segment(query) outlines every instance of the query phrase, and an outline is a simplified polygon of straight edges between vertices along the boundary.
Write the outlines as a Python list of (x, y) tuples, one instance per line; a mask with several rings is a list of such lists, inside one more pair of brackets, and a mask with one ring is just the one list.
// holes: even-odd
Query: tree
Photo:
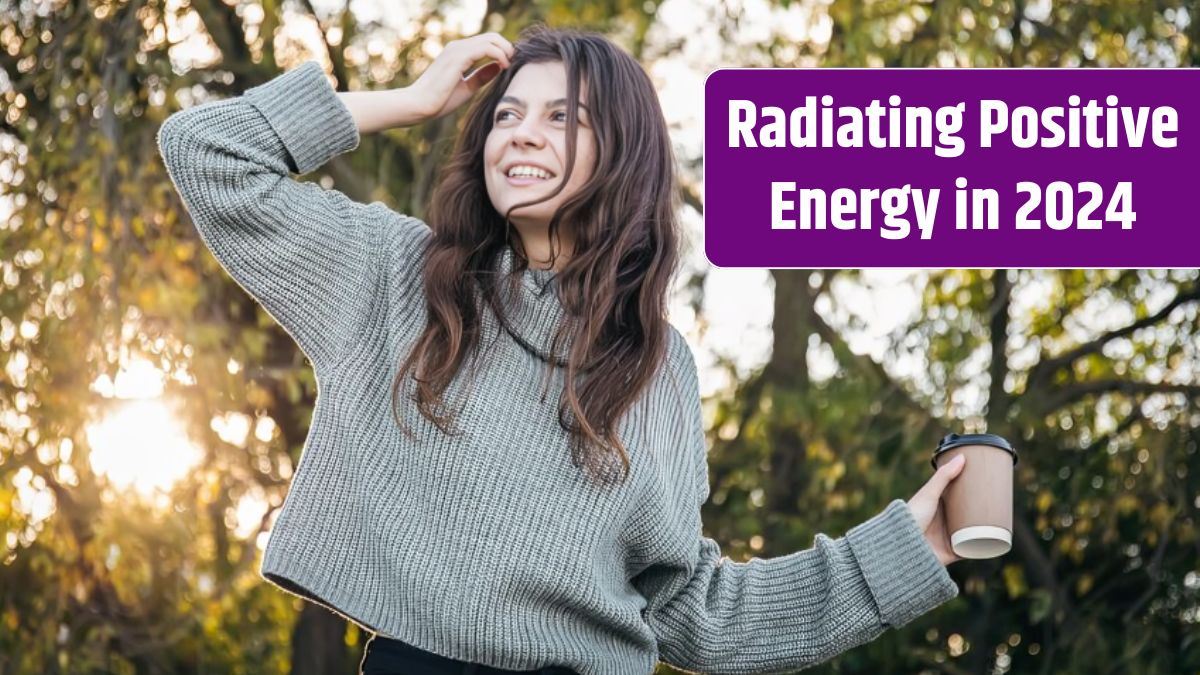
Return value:
[[(849, 349), (846, 338), (865, 318), (839, 303), (836, 287), (862, 283), (858, 272), (774, 270), (774, 348), (765, 365), (715, 402), (711, 458), (713, 494), (704, 521), (734, 558), (782, 554), (810, 545), (815, 532), (842, 532), (873, 514), (889, 499), (912, 494), (928, 475), (927, 459), (939, 436), (950, 431), (988, 430), (1014, 439), (1025, 457), (1019, 467), (1014, 554), (994, 561), (961, 563), (950, 569), (965, 592), (944, 610), (816, 669), (825, 672), (1112, 672), (1167, 673), (1195, 669), (1199, 657), (1187, 627), (1197, 619), (1195, 554), (1196, 391), (1196, 271), (946, 271), (926, 278), (920, 315), (896, 335), (887, 357), (877, 360)], [(835, 2), (829, 7), (830, 42), (796, 46), (776, 35), (764, 46), (779, 66), (1115, 66), (1196, 64), (1198, 31), (1184, 3), (1131, 3), (1037, 6), (1023, 2), (866, 4)], [(811, 360), (825, 354), (837, 369), (832, 379), (813, 381)], [(1108, 311), (1126, 314), (1125, 324), (1087, 329)], [(888, 372), (905, 359), (922, 364), (916, 374), (899, 376)], [(1013, 301), (1043, 297), (1048, 301), (1015, 312)], [(969, 391), (987, 404), (981, 411), (959, 401)]]

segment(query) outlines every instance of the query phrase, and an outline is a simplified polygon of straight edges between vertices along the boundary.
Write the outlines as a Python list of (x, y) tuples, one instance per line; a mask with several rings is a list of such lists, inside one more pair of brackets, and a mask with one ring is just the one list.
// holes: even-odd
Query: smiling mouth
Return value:
[(504, 172), (506, 178), (513, 179), (520, 179), (524, 178), (540, 180), (549, 180), (555, 177), (554, 173), (546, 169), (533, 165), (526, 165), (517, 163), (509, 166), (508, 170)]
[(536, 175), (522, 174), (506, 175), (506, 180), (510, 185), (519, 186), (525, 186), (550, 182), (555, 177), (552, 175), (548, 178)]
[(517, 176), (515, 177), (507, 177), (506, 180), (512, 185), (520, 186), (537, 184), (548, 182), (548, 179), (526, 176)]

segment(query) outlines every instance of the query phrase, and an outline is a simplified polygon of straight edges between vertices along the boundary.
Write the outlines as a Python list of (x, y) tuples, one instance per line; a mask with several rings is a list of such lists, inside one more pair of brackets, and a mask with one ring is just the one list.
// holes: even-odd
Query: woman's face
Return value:
[[(553, 191), (566, 173), (567, 149), (567, 74), (563, 62), (544, 62), (524, 65), (515, 75), (493, 113), (493, 125), (485, 144), (484, 168), (486, 188), (494, 208), (503, 216), (512, 205), (542, 198)], [(556, 209), (591, 177), (595, 162), (595, 138), (590, 114), (586, 108), (586, 87), (581, 86), (576, 139), (576, 157), (569, 181), (561, 192), (549, 200), (512, 211), (511, 220), (522, 232), (523, 236), (542, 235)]]

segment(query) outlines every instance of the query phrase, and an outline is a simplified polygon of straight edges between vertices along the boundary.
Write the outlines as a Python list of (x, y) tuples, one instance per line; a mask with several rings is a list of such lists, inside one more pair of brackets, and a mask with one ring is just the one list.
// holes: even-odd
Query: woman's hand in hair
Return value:
[[(470, 99), (472, 95), (510, 65), (515, 50), (512, 44), (500, 34), (492, 32), (477, 35), (449, 42), (431, 64), (414, 83), (405, 89), (407, 96), (415, 108), (427, 119), (440, 117), (452, 111)], [(466, 76), (471, 67), (477, 62), (486, 58), (495, 59), (476, 69)]]
[[(487, 33), (449, 42), (431, 65), (412, 85), (402, 88), (368, 91), (336, 92), (349, 111), (361, 135), (391, 128), (410, 126), (444, 115), (464, 103), (480, 88), (509, 66), (515, 50), (511, 43), (497, 33)], [(472, 65), (484, 58), (495, 59), (465, 76)]]

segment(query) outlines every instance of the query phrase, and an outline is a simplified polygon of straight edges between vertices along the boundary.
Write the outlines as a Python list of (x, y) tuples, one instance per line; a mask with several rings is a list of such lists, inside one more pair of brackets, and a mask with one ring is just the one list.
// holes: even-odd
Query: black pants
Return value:
[(446, 675), (455, 674), (498, 675), (518, 673), (541, 675), (575, 675), (574, 671), (564, 667), (550, 667), (529, 671), (506, 670), (452, 659), (425, 651), (401, 641), (373, 634), (366, 644), (360, 670), (360, 675)]

